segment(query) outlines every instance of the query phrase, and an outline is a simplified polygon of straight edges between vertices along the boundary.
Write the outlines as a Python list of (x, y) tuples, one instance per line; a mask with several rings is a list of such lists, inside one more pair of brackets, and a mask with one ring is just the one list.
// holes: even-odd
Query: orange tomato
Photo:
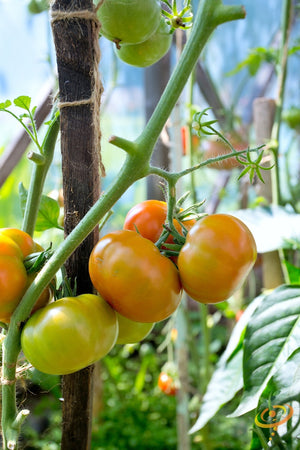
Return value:
[(183, 287), (190, 297), (202, 303), (217, 303), (228, 299), (243, 283), (255, 263), (257, 253), (255, 241), (249, 229), (242, 221), (235, 217), (227, 214), (214, 214), (200, 219), (187, 234), (186, 241), (179, 254), (178, 261), (178, 267)]
[(152, 242), (135, 232), (127, 230), (121, 230), (109, 233), (99, 240), (91, 253), (89, 261), (89, 272), (92, 283), (100, 294), (117, 312), (133, 321), (151, 323), (163, 320), (170, 316), (177, 308), (180, 302), (182, 291), (178, 271), (173, 263), (167, 258), (163, 256)]

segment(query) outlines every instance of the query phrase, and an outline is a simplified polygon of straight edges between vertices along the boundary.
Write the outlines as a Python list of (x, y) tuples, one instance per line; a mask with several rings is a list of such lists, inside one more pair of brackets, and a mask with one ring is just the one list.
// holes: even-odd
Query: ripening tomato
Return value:
[(126, 230), (120, 230), (109, 233), (99, 240), (91, 253), (89, 261), (89, 272), (92, 283), (101, 296), (120, 314), (134, 321), (151, 323), (160, 321), (170, 316), (177, 308), (181, 299), (181, 286), (178, 272), (174, 264), (167, 258), (160, 254), (159, 250), (152, 242), (135, 232)]
[[(165, 224), (167, 216), (167, 203), (163, 201), (153, 200), (146, 200), (134, 206), (126, 215), (123, 228), (127, 230), (136, 231), (145, 238), (155, 243), (159, 238), (163, 230), (163, 225)], [(197, 222), (193, 219), (183, 221), (184, 226), (189, 229)], [(174, 219), (173, 223), (177, 231), (182, 235), (182, 228), (178, 221)], [(167, 238), (166, 242), (170, 243), (174, 242), (171, 235)]]
[(14, 241), (19, 247), (21, 250), (23, 254), (23, 258), (24, 258), (35, 251), (35, 243), (31, 237), (30, 235), (23, 231), (15, 228), (1, 228), (0, 231), (0, 235), (4, 235), (8, 237)]
[(1, 254), (1, 237), (0, 239), (0, 322), (8, 323), (12, 314), (26, 291), (27, 281), (27, 274), (22, 259), (16, 256), (10, 256)]
[(242, 221), (235, 217), (227, 214), (214, 214), (200, 219), (187, 234), (186, 241), (181, 250), (178, 257), (178, 267), (183, 287), (190, 297), (202, 303), (217, 303), (227, 299), (242, 285), (254, 264), (256, 259), (257, 253), (255, 241), (249, 229)]
[(35, 312), (26, 323), (21, 334), (21, 346), (26, 359), (39, 371), (50, 374), (61, 375), (68, 374), (79, 370), (97, 361), (107, 354), (115, 344), (118, 332), (118, 324), (115, 311), (99, 296), (91, 294), (84, 294), (76, 297), (66, 297), (58, 300)]
[[(43, 250), (27, 233), (21, 230), (13, 228), (2, 228), (0, 231), (0, 322), (9, 323), (10, 318), (23, 296), (25, 292), (37, 274), (27, 274), (25, 266), (23, 262), (24, 258), (30, 254), (30, 253)], [(49, 302), (53, 294), (51, 288), (47, 287), (42, 293), (34, 306), (33, 311)]]
[(169, 374), (165, 372), (161, 372), (158, 379), (158, 386), (162, 392), (166, 394), (167, 395), (172, 396), (176, 395), (177, 389), (177, 387), (173, 379)]
[(119, 44), (134, 44), (142, 42), (149, 38), (159, 26), (161, 14), (160, 2), (157, 0), (104, 0), (97, 12), (98, 18), (101, 24), (100, 33), (106, 38)]
[[(209, 139), (204, 142), (204, 158), (205, 160), (219, 156), (225, 155), (232, 152), (231, 148), (223, 141), (220, 139)], [(242, 167), (242, 165), (235, 157), (231, 157), (221, 161), (215, 162), (208, 165), (206, 167), (219, 170), (231, 170), (235, 168)], [(244, 150), (248, 148), (248, 143), (237, 134), (227, 134), (227, 138), (234, 148), (236, 150)]]
[(168, 51), (170, 49), (172, 41), (172, 36), (170, 28), (162, 16), (160, 24), (154, 33), (145, 41), (135, 44), (120, 45), (120, 48), (115, 48), (115, 52), (122, 61), (130, 65), (138, 67), (148, 67), (159, 61)]
[(119, 344), (131, 344), (139, 342), (149, 335), (154, 326), (154, 323), (145, 323), (133, 321), (125, 317), (118, 313), (117, 312), (117, 316), (119, 328), (118, 337), (116, 343)]

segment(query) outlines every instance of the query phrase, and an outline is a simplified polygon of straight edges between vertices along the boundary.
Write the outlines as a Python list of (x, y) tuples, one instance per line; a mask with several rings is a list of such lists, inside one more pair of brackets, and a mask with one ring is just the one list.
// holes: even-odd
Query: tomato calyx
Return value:
[[(196, 222), (207, 214), (198, 212), (199, 208), (203, 205), (204, 201), (199, 202), (191, 205), (184, 209), (181, 207), (184, 202), (190, 193), (188, 191), (177, 201), (174, 209), (173, 218), (180, 225), (181, 229), (181, 234), (175, 226), (173, 222), (168, 222), (163, 225), (163, 231), (157, 242), (154, 244), (167, 256), (178, 256), (179, 253), (186, 240), (186, 236), (192, 224), (196, 223)], [(174, 243), (166, 242), (170, 234), (173, 238)]]
[(35, 252), (28, 255), (23, 261), (27, 274), (31, 274), (34, 273), (39, 272), (48, 260), (49, 260), (53, 253), (52, 248), (52, 244), (50, 244), (48, 248), (48, 249), (45, 250), (40, 252)]
[(163, 0), (163, 4), (165, 4), (168, 10), (162, 8), (162, 14), (167, 18), (167, 22), (171, 27), (172, 31), (179, 28), (182, 29), (187, 29), (192, 27), (193, 14), (191, 7), (191, 0), (186, 0), (184, 3), (183, 9), (178, 11), (177, 8), (176, 0), (171, 3), (167, 0)]

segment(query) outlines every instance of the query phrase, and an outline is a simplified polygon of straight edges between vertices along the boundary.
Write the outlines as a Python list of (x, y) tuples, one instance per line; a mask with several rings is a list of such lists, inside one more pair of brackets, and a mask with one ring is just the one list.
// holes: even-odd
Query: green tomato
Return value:
[(117, 43), (137, 43), (142, 42), (147, 39), (152, 35), (159, 25), (161, 14), (161, 8), (159, 0), (104, 0), (97, 13), (101, 26), (100, 33), (106, 38)]
[(117, 317), (119, 326), (119, 330), (118, 337), (116, 343), (119, 344), (131, 344), (139, 342), (149, 335), (150, 331), (153, 329), (154, 325), (153, 323), (145, 323), (133, 321), (125, 317), (118, 313), (117, 312)]
[(42, 372), (55, 375), (63, 375), (78, 371), (100, 359), (108, 353), (115, 344), (118, 333), (118, 324), (115, 311), (100, 296), (89, 294), (84, 294), (77, 297), (68, 297), (60, 299), (35, 312), (25, 325), (21, 334), (21, 346), (26, 359), (37, 369)]
[(145, 67), (150, 66), (158, 61), (167, 53), (171, 46), (172, 40), (172, 34), (170, 34), (170, 29), (163, 17), (161, 19), (160, 24), (156, 31), (145, 41), (141, 43), (123, 45), (119, 48), (115, 50), (118, 57), (127, 64), (139, 67)]

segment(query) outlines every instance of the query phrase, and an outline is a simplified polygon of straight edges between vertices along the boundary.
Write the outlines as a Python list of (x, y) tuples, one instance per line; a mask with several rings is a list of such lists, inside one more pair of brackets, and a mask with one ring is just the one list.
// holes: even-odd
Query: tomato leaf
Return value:
[[(60, 211), (59, 205), (57, 201), (45, 195), (42, 195), (39, 209), (35, 229), (37, 231), (44, 231), (48, 229), (53, 228), (63, 229), (58, 222)], [(20, 203), (23, 214), (25, 210), (28, 192), (25, 188), (21, 182), (19, 187)]]
[(244, 344), (244, 358), (243, 362), (244, 380), (244, 393), (241, 401), (238, 407), (229, 417), (236, 417), (246, 413), (256, 408), (260, 397), (272, 376), (285, 364), (288, 358), (300, 345), (300, 289), (299, 285), (293, 285), (289, 286), (281, 286), (268, 295), (257, 309), (251, 319), (246, 330)]
[(5, 102), (0, 103), (0, 110), (3, 110), (8, 108), (12, 104), (10, 100), (6, 100)]
[(288, 274), (289, 278), (291, 284), (300, 284), (300, 268), (295, 266), (289, 262), (288, 261), (284, 261)]
[(29, 96), (20, 96), (15, 99), (14, 98), (14, 102), (15, 106), (19, 107), (28, 111), (30, 109), (31, 99)]
[(191, 434), (203, 428), (208, 422), (219, 410), (223, 406), (232, 399), (235, 395), (243, 386), (242, 369), (243, 352), (241, 348), (227, 364), (223, 364), (217, 367), (211, 379), (203, 399), (199, 416), (197, 420), (189, 432)]
[(243, 351), (242, 347), (242, 343), (245, 330), (247, 324), (256, 309), (261, 303), (266, 296), (262, 295), (253, 300), (246, 309), (234, 328), (227, 346), (217, 365), (216, 369), (212, 376), (203, 399), (199, 416), (189, 433), (193, 433), (204, 427), (207, 423), (220, 409), (223, 406), (232, 399), (239, 390), (243, 387), (242, 368)]
[[(294, 351), (283, 366), (275, 373), (269, 381), (261, 396), (257, 410), (259, 414), (266, 408), (270, 408), (276, 405), (286, 405), (287, 409), (293, 408), (293, 401), (300, 402), (300, 373), (299, 369), (300, 365), (300, 348)], [(285, 440), (287, 441), (299, 435), (300, 430), (297, 421), (298, 417), (292, 415), (291, 421), (293, 426), (296, 425), (291, 435), (286, 437)], [(256, 426), (254, 423), (254, 430), (251, 443), (251, 450), (260, 450), (261, 446), (256, 431)], [(272, 429), (268, 428), (263, 428), (261, 429), (267, 441), (269, 440)], [(282, 424), (277, 431), (280, 436), (284, 436), (288, 428)]]

